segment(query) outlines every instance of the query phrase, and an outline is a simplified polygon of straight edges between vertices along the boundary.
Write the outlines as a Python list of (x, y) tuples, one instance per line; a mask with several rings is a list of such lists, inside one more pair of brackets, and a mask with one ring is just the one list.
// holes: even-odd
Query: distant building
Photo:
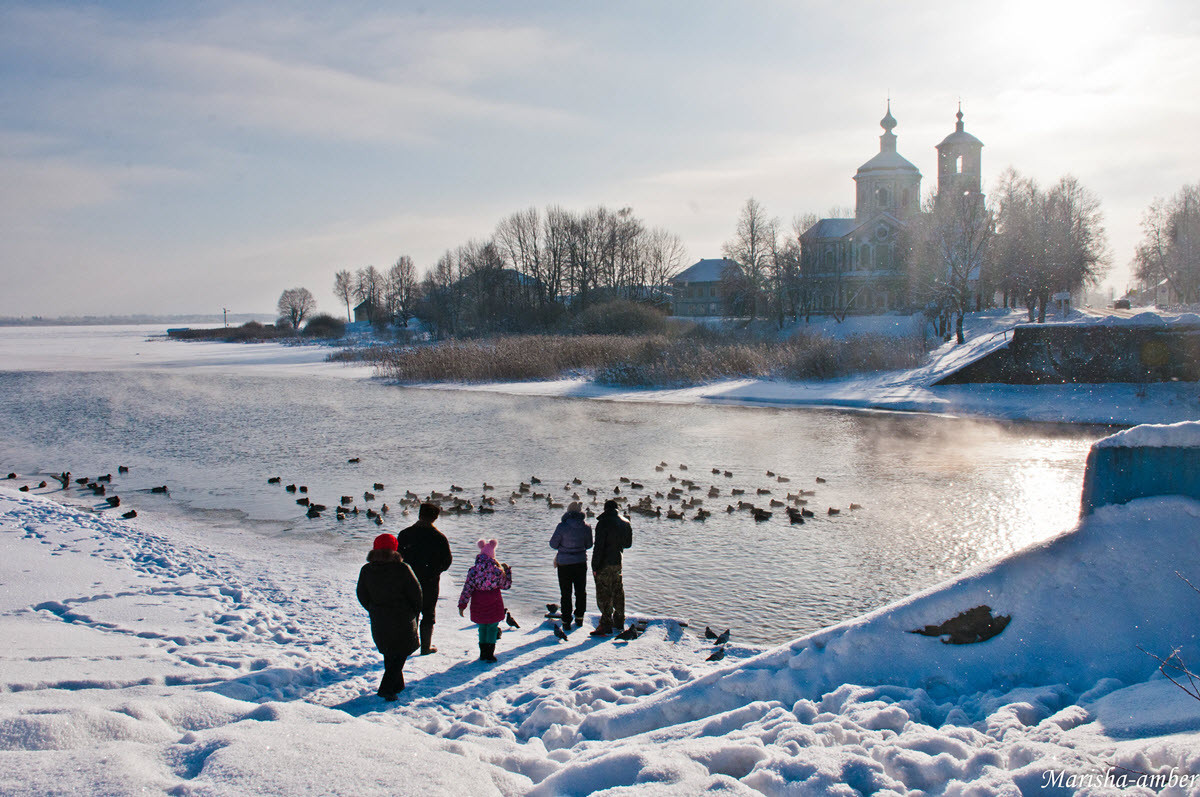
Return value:
[[(921, 174), (917, 168), (897, 152), (897, 136), (892, 132), (898, 123), (890, 111), (890, 102), (881, 123), (880, 152), (859, 167), (855, 175), (856, 201), (854, 218), (823, 218), (801, 235), (801, 272), (809, 288), (812, 309), (817, 312), (883, 312), (908, 306), (907, 227), (920, 216)], [(960, 107), (955, 131), (938, 144), (938, 196), (972, 192), (981, 198), (981, 141), (963, 130), (962, 113)]]
[(378, 309), (369, 301), (364, 301), (353, 308), (354, 323), (371, 322), (379, 314)]
[(672, 313), (677, 316), (694, 317), (724, 315), (725, 297), (722, 280), (728, 269), (740, 271), (740, 267), (732, 260), (722, 259), (702, 259), (670, 280), (673, 290)]

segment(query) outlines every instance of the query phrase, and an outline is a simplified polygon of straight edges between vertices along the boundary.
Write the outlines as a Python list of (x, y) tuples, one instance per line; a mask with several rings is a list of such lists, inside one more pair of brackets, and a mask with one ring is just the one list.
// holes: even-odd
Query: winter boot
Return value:
[(495, 648), (495, 643), (479, 643), (480, 653), (479, 661), (488, 662), (489, 663), (496, 662), (497, 660), (494, 654)]
[(597, 627), (589, 635), (595, 637), (607, 636), (612, 633), (612, 627), (607, 623), (602, 620)]

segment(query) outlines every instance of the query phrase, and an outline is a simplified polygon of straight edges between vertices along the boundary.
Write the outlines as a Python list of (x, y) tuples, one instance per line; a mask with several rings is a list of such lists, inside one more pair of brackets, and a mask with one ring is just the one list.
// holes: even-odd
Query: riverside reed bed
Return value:
[(363, 361), (375, 364), (381, 376), (404, 383), (533, 381), (586, 375), (600, 384), (629, 387), (677, 387), (735, 378), (762, 378), (788, 380), (822, 380), (866, 372), (913, 368), (920, 364), (926, 351), (921, 339), (863, 335), (840, 339), (801, 334), (782, 341), (717, 340), (713, 335), (674, 338), (662, 335), (533, 335), (473, 340), (452, 340), (431, 344), (346, 350), (333, 355), (331, 359)]

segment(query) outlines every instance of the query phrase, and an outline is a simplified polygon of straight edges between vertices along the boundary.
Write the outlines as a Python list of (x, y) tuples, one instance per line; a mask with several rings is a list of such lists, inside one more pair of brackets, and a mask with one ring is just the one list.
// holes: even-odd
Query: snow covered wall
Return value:
[(1093, 445), (1088, 457), (1083, 485), (1081, 515), (1087, 516), (1101, 506), (1125, 503), (1136, 498), (1166, 495), (1180, 495), (1200, 500), (1200, 422), (1184, 422), (1171, 425), (1146, 425), (1134, 427), (1099, 441)]

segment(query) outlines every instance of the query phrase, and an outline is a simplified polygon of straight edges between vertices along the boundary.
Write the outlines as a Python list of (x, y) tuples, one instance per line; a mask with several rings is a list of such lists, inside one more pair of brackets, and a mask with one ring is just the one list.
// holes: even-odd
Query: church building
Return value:
[[(811, 307), (816, 312), (878, 313), (909, 308), (906, 228), (921, 215), (921, 172), (897, 151), (896, 120), (891, 113), (889, 101), (885, 118), (881, 119), (880, 152), (858, 168), (855, 175), (856, 197), (854, 218), (823, 218), (801, 235), (801, 272), (810, 290)], [(938, 145), (938, 197), (945, 192), (981, 195), (981, 141), (964, 131), (960, 106), (955, 130)]]

